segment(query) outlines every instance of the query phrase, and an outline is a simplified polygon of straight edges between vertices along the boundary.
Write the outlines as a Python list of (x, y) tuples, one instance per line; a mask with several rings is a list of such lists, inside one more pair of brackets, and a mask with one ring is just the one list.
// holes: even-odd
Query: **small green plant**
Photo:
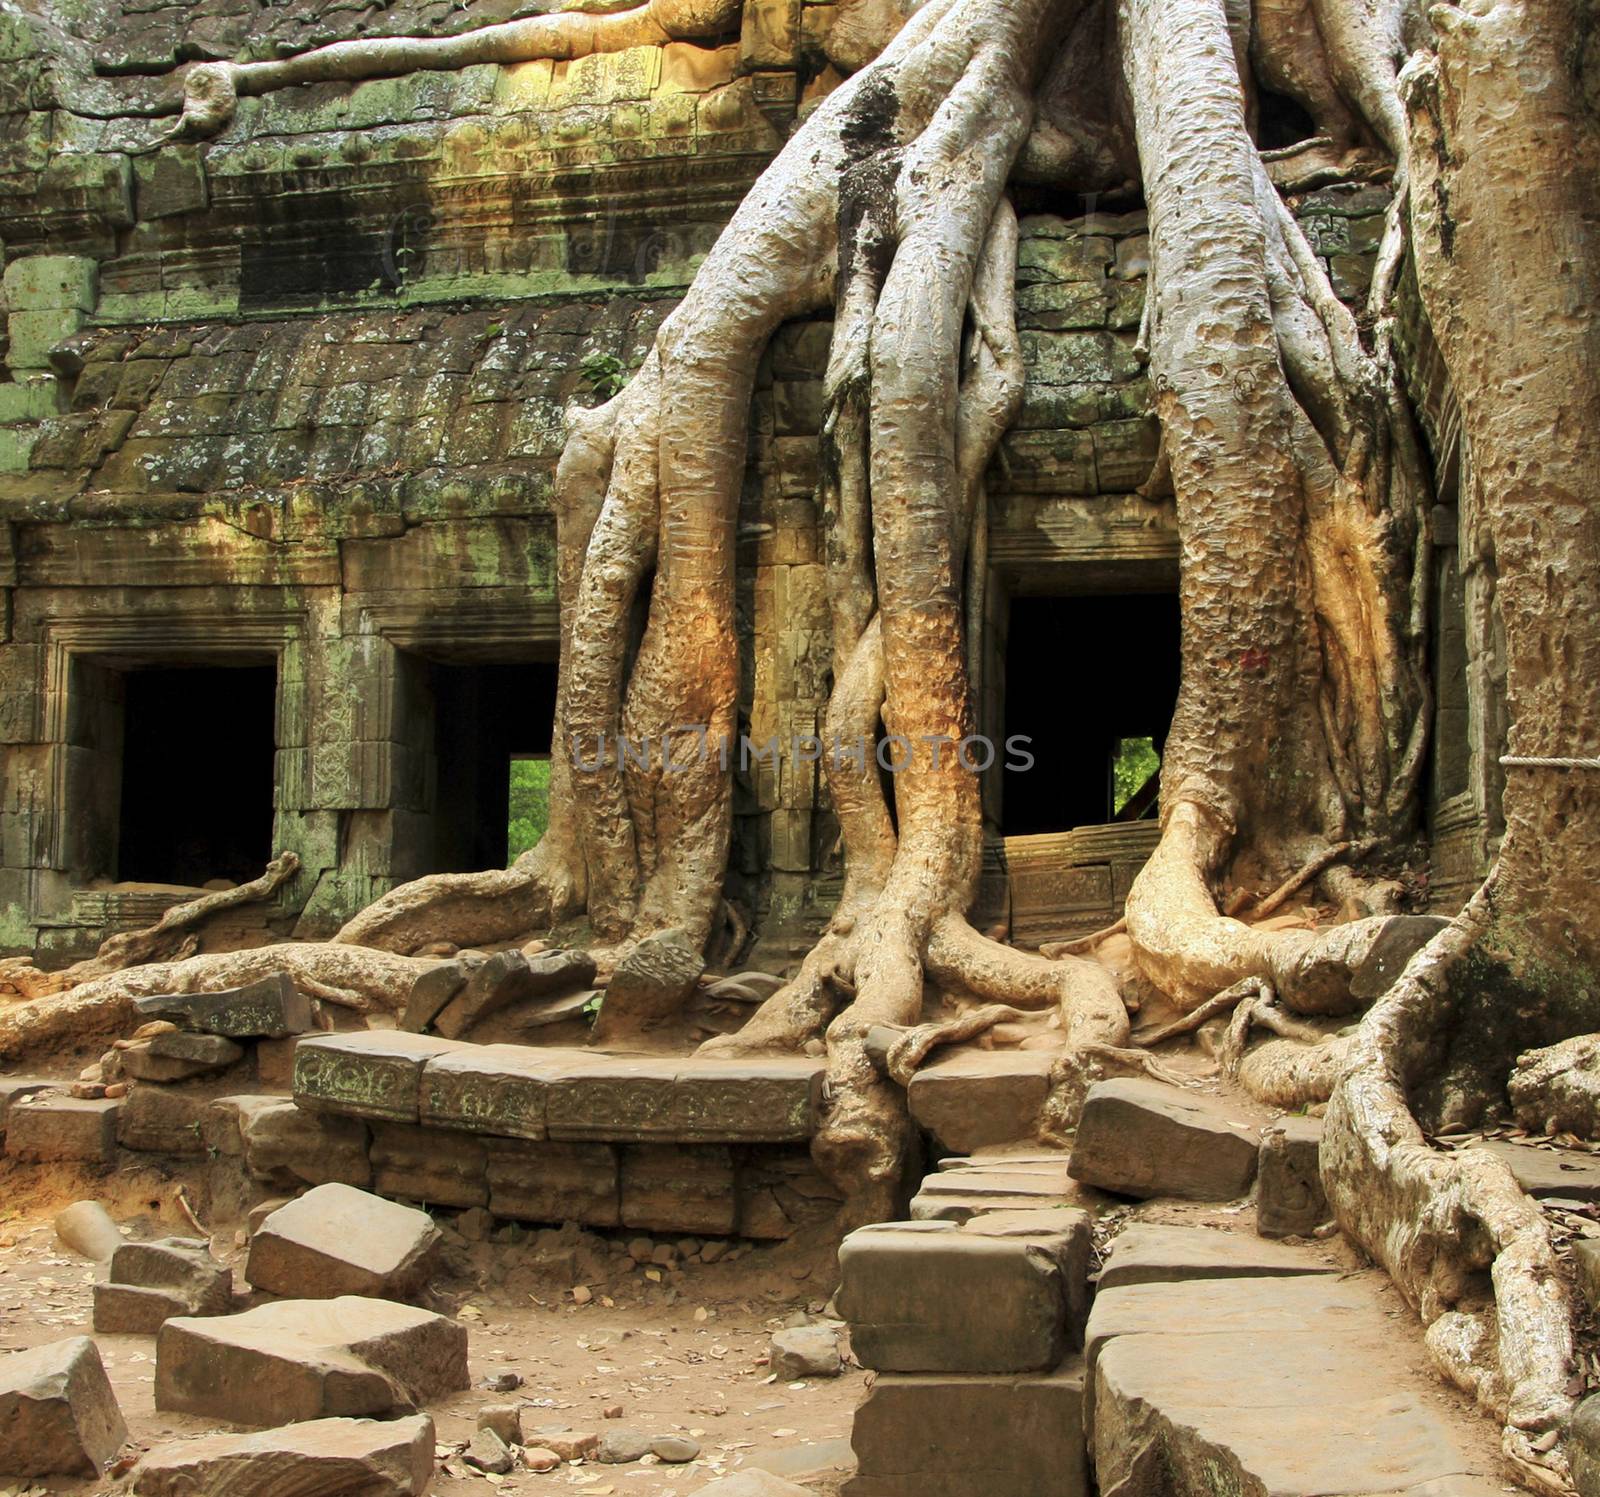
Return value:
[(587, 356), (580, 365), (580, 375), (602, 399), (611, 399), (625, 387), (628, 378), (624, 365), (615, 355), (602, 353), (595, 353)]

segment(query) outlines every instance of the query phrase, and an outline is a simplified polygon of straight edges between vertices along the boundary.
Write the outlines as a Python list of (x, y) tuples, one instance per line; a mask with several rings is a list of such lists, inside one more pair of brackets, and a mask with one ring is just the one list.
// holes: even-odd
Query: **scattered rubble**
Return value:
[(171, 1238), (147, 1242), (125, 1242), (112, 1254), (107, 1279), (94, 1285), (94, 1327), (97, 1332), (154, 1335), (166, 1321), (176, 1316), (215, 1316), (228, 1314), (232, 1307), (232, 1270), (214, 1261), (206, 1241)]
[(768, 1358), (772, 1369), (781, 1380), (815, 1377), (837, 1377), (843, 1369), (836, 1328), (830, 1324), (817, 1324), (782, 1329), (773, 1335)]

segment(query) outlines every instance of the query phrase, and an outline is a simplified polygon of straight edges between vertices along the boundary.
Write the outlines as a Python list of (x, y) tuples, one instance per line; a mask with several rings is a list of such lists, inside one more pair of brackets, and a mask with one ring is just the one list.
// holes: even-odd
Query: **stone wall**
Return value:
[[(737, 45), (649, 47), (611, 56), (299, 89), (248, 101), (218, 141), (140, 154), (163, 122), (143, 115), (165, 84), (151, 77), (94, 77), (93, 68), (154, 68), (173, 53), (303, 45), (376, 25), (365, 12), (134, 6), (71, 26), (8, 14), (1, 30), (6, 343), (0, 393), (0, 947), (65, 956), (175, 897), (115, 886), (116, 672), (160, 663), (270, 661), (277, 670), (273, 847), (297, 851), (304, 867), (265, 916), (280, 929), (324, 933), (395, 882), (430, 870), (442, 800), (429, 737), (427, 668), (441, 661), (553, 661), (556, 644), (550, 487), (567, 403), (599, 399), (613, 373), (635, 366), (732, 209), (818, 90), (816, 36), (831, 7), (755, 5)], [(1157, 446), (1136, 344), (1148, 247), (1140, 212), (1025, 217), (1017, 281), (1028, 378), (1025, 405), (990, 474), (991, 566), (986, 596), (993, 655), (1011, 593), (1171, 589), (1177, 552), (1171, 500), (1138, 498)], [(814, 486), (826, 320), (781, 329), (758, 380), (739, 534), (744, 727), (757, 742), (814, 732), (827, 701), (828, 643)], [(802, 947), (837, 888), (836, 834), (816, 769), (781, 757), (738, 780), (735, 883), (778, 942)], [(1360, 294), (1381, 225), (1382, 192), (1333, 188), (1307, 197), (1300, 211), (1344, 293)], [(1119, 905), (1130, 871), (1073, 874), (1079, 854), (1064, 842), (1031, 857), (1051, 910), (1063, 884), (1107, 891), (1073, 905), (1075, 924), (1098, 924)], [(500, 14), (484, 4), (383, 11), (383, 28), (458, 27)], [(1011, 915), (996, 779), (989, 787), (990, 909)], [(980, 682), (980, 723), (993, 733), (1004, 709), (999, 662)]]

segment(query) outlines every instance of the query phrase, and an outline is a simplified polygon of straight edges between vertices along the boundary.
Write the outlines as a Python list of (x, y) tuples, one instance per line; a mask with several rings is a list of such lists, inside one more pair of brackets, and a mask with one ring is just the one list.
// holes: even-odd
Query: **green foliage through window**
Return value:
[(1119, 739), (1116, 756), (1113, 762), (1114, 814), (1118, 814), (1159, 769), (1160, 760), (1150, 737)]
[(519, 855), (535, 846), (545, 833), (549, 817), (550, 762), (548, 758), (518, 758), (510, 762), (510, 791), (508, 825), (508, 861), (514, 861)]

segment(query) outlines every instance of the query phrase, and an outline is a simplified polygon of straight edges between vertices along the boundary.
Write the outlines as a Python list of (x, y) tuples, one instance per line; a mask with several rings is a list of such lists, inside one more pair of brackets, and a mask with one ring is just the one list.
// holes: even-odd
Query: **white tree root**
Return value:
[(1458, 1006), (1451, 982), (1460, 962), (1490, 924), (1494, 894), (1493, 877), (1450, 926), (1414, 957), (1397, 984), (1366, 1014), (1329, 1102), (1322, 1141), (1322, 1179), (1340, 1227), (1384, 1267), (1427, 1325), (1427, 1345), (1444, 1373), (1504, 1422), (1504, 1449), (1525, 1478), (1555, 1491), (1563, 1489), (1565, 1462), (1559, 1449), (1542, 1455), (1533, 1447), (1543, 1434), (1563, 1427), (1573, 1402), (1566, 1391), (1573, 1349), (1571, 1305), (1540, 1208), (1519, 1189), (1505, 1165), (1481, 1150), (1444, 1154), (1430, 1147), (1408, 1110), (1406, 1087), (1430, 1061)]

